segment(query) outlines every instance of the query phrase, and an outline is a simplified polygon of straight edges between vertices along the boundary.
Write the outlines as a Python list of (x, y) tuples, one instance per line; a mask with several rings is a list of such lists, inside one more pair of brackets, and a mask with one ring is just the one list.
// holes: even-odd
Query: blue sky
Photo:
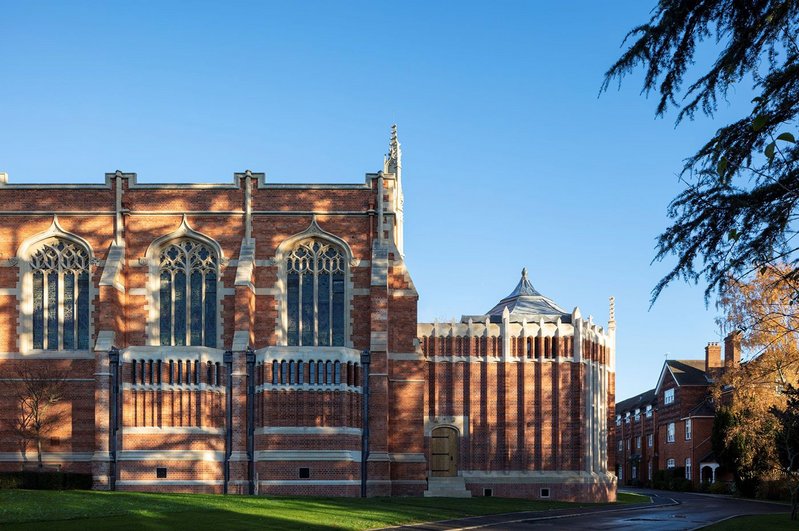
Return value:
[(676, 176), (683, 160), (727, 118), (735, 116), (749, 100), (745, 88), (723, 103), (716, 122), (703, 118), (674, 127), (674, 114), (655, 120), (655, 101), (640, 96), (640, 75), (597, 98), (603, 74), (621, 52), (621, 39), (631, 27), (645, 21), (654, 2), (633, 0), (604, 2), (280, 2), (1, 2), (0, 9), (0, 168), (14, 182), (101, 182), (106, 171), (137, 171), (140, 181), (230, 182), (233, 171), (264, 171), (271, 182), (360, 182), (365, 172), (381, 169), (391, 123), (397, 123), (403, 148), (407, 261), (419, 293), (419, 320), (448, 319), (487, 311), (514, 287), (525, 265), (536, 288), (570, 310), (575, 306), (605, 324), (610, 294), (617, 298), (617, 396), (621, 399), (654, 386), (664, 358), (701, 358), (706, 342), (719, 339), (713, 309), (704, 307), (703, 286), (672, 285), (650, 311), (650, 290), (670, 264), (651, 264), (656, 236), (667, 226), (666, 204), (681, 189)]

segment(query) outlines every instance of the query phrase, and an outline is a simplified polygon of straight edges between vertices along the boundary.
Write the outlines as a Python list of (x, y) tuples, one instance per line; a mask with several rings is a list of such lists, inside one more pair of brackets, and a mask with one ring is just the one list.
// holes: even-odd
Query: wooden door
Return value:
[(448, 427), (439, 427), (432, 430), (431, 443), (431, 472), (432, 476), (445, 477), (457, 476), (458, 452), (458, 434), (455, 429)]

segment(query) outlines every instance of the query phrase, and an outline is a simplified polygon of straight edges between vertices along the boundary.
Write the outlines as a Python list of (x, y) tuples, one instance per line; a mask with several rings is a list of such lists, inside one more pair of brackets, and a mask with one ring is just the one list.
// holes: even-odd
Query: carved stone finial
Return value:
[(613, 296), (609, 297), (609, 322), (615, 322), (615, 298), (616, 297)]
[(391, 135), (389, 147), (389, 151), (386, 163), (386, 172), (396, 174), (401, 166), (401, 149), (398, 137), (396, 124), (393, 124), (391, 128)]

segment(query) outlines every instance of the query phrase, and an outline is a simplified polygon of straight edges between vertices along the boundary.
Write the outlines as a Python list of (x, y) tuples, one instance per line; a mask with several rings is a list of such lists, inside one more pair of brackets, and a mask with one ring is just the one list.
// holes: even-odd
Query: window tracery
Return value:
[(160, 337), (161, 345), (197, 345), (215, 347), (217, 338), (217, 285), (219, 260), (217, 254), (206, 244), (188, 239), (172, 242), (161, 250), (159, 271), (160, 309)]
[(345, 339), (345, 286), (346, 258), (341, 249), (334, 245), (311, 239), (299, 242), (287, 259), (287, 304), (288, 346), (343, 346)]
[(88, 251), (78, 244), (61, 239), (55, 239), (44, 243), (30, 258), (33, 302), (32, 323), (33, 349), (60, 350), (84, 350), (89, 348), (89, 273), (90, 259)]

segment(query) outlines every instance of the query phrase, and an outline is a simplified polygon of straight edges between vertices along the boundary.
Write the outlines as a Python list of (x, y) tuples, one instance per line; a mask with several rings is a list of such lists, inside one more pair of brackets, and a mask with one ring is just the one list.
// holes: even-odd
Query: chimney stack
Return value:
[(705, 348), (705, 370), (708, 374), (714, 369), (718, 369), (724, 366), (721, 355), (721, 345), (717, 342), (709, 342)]
[(726, 336), (724, 342), (725, 357), (724, 364), (727, 369), (739, 366), (741, 354), (741, 348), (740, 333), (736, 331)]

